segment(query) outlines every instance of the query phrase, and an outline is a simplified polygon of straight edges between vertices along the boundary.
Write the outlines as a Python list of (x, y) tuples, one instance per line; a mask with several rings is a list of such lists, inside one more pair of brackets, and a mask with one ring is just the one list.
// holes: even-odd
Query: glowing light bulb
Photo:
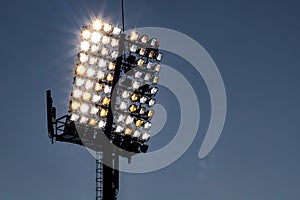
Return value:
[(143, 125), (143, 121), (140, 119), (139, 118), (136, 122), (136, 126), (139, 127)]
[(127, 104), (125, 102), (121, 102), (120, 106), (120, 110), (125, 110), (127, 108)]
[(83, 76), (85, 74), (86, 70), (86, 68), (82, 65), (77, 65), (75, 72), (76, 75)]
[(101, 51), (101, 53), (103, 56), (107, 56), (109, 52), (109, 49), (104, 47), (103, 47)]
[(143, 56), (145, 54), (146, 50), (145, 48), (141, 48), (139, 52), (140, 55)]
[(80, 62), (84, 63), (88, 61), (88, 55), (84, 53), (80, 53), (79, 58)]
[(155, 71), (159, 72), (161, 68), (160, 64), (157, 64), (155, 67)]
[(132, 31), (130, 34), (130, 38), (128, 38), (132, 41), (133, 41), (137, 40), (139, 35), (136, 31)]
[(110, 37), (106, 36), (103, 36), (102, 41), (103, 44), (108, 44), (110, 41)]
[(112, 82), (114, 77), (114, 75), (112, 74), (108, 74), (106, 78), (107, 81)]
[(147, 43), (148, 40), (148, 36), (144, 35), (141, 37), (141, 42), (143, 43)]
[(100, 110), (96, 107), (92, 107), (90, 111), (90, 114), (98, 114), (96, 113)]
[(137, 50), (137, 46), (136, 45), (132, 45), (130, 48), (131, 53), (132, 52), (136, 52)]
[(89, 42), (85, 41), (83, 41), (82, 43), (81, 41), (80, 49), (83, 51), (88, 51), (90, 46)]
[(124, 129), (124, 127), (118, 126), (117, 125), (115, 132), (119, 133), (123, 131)]
[(79, 87), (84, 85), (84, 81), (85, 83), (84, 79), (76, 77), (75, 81), (75, 85)]
[(94, 102), (95, 103), (100, 101), (101, 97), (98, 95), (93, 95), (92, 102)]
[(151, 69), (151, 68), (153, 64), (154, 63), (150, 62), (147, 64), (147, 69)]
[(150, 58), (152, 58), (154, 55), (154, 51), (150, 51), (149, 55), (147, 56)]
[(102, 104), (106, 106), (108, 106), (110, 102), (110, 98), (106, 97), (102, 99)]
[(87, 77), (92, 78), (95, 76), (95, 70), (91, 68), (89, 68), (86, 73)]
[(97, 31), (101, 30), (102, 26), (102, 21), (98, 19), (94, 21), (93, 24), (93, 29)]
[(126, 125), (133, 123), (134, 119), (133, 117), (129, 116), (126, 118), (125, 124), (128, 124)]
[(127, 135), (131, 135), (133, 131), (131, 130), (133, 129), (127, 128), (126, 127), (124, 134)]
[(149, 81), (150, 77), (150, 74), (146, 74), (144, 78), (145, 81)]
[(80, 103), (77, 101), (72, 101), (70, 104), (70, 110), (78, 110), (80, 107)]
[(139, 114), (143, 115), (145, 112), (146, 110), (144, 107), (140, 108), (139, 113)]
[(104, 26), (103, 30), (105, 31), (103, 32), (107, 32), (107, 33), (112, 31), (112, 25), (107, 23), (105, 23)]
[(89, 64), (91, 65), (95, 65), (97, 62), (97, 57), (91, 56), (89, 60)]
[(96, 126), (98, 122), (97, 120), (93, 119), (92, 118), (89, 122), (89, 125), (94, 126)]
[(104, 93), (108, 94), (109, 93), (111, 92), (112, 87), (107, 85), (105, 85), (104, 89)]
[(162, 57), (162, 53), (159, 53), (156, 58), (158, 61), (161, 61)]
[(105, 122), (102, 120), (101, 120), (98, 125), (99, 128), (104, 128), (106, 124), (106, 122)]
[(149, 118), (153, 117), (154, 113), (154, 110), (149, 110), (147, 115)]
[(111, 53), (111, 57), (114, 59), (116, 59), (118, 56), (118, 51), (114, 51)]
[(118, 116), (117, 122), (123, 122), (125, 120), (125, 116), (121, 114), (121, 115)]
[(99, 46), (94, 44), (94, 45), (91, 46), (91, 52), (96, 53), (98, 52), (99, 48)]
[(101, 37), (100, 33), (96, 32), (93, 32), (91, 36), (91, 41), (94, 43), (99, 43), (101, 38)]
[(157, 76), (155, 76), (153, 80), (153, 83), (156, 84), (158, 83), (159, 77)]
[(144, 125), (145, 130), (146, 129), (150, 129), (152, 124), (150, 122), (146, 122)]
[(75, 89), (72, 94), (72, 97), (76, 98), (80, 98), (82, 94), (82, 91), (78, 89)]
[(83, 39), (89, 39), (91, 35), (90, 31), (86, 29), (82, 31), (81, 35)]
[(104, 59), (100, 59), (99, 62), (99, 66), (100, 68), (104, 68), (105, 67), (107, 63)]
[(148, 98), (144, 96), (140, 98), (140, 103), (146, 103), (147, 99)]
[(134, 93), (131, 97), (132, 102), (133, 101), (137, 101), (139, 96), (137, 95), (139, 94)]
[(138, 89), (140, 87), (140, 83), (136, 81), (135, 81), (132, 86), (134, 90), (135, 89)]
[(108, 113), (108, 110), (103, 108), (100, 110), (100, 115), (99, 113), (100, 117), (106, 117)]
[(135, 73), (135, 78), (140, 78), (142, 74), (142, 72), (138, 71)]
[(142, 136), (142, 139), (147, 141), (148, 140), (150, 139), (150, 134), (146, 133), (145, 132)]
[(115, 70), (115, 68), (116, 64), (112, 62), (110, 62), (108, 68), (108, 70), (112, 70), (110, 71)]
[(118, 46), (119, 44), (119, 40), (113, 38), (111, 41), (111, 46), (114, 47)]
[(153, 106), (154, 106), (156, 102), (155, 99), (151, 99), (148, 104), (148, 105), (152, 107)]
[(133, 104), (133, 106), (132, 104), (129, 108), (129, 110), (131, 113), (136, 111), (137, 110), (137, 106)]
[(152, 89), (151, 87), (150, 93), (153, 95), (157, 93), (158, 89), (157, 87), (153, 87)]
[(90, 101), (90, 100), (92, 96), (92, 94), (88, 92), (83, 92), (82, 95), (82, 99), (85, 101)]
[(86, 90), (90, 90), (93, 86), (93, 82), (91, 80), (87, 80), (85, 84), (85, 86)]
[(119, 35), (121, 33), (121, 29), (117, 27), (114, 27), (113, 32), (114, 35)]
[(133, 135), (133, 137), (139, 138), (141, 136), (141, 132), (139, 131), (135, 131)]
[(72, 113), (70, 120), (73, 121), (77, 121), (79, 119), (79, 115), (73, 114)]
[(102, 91), (103, 89), (103, 85), (99, 83), (96, 83), (95, 87), (95, 91), (98, 92)]
[(88, 118), (84, 116), (82, 116), (79, 122), (79, 123), (84, 124), (86, 124), (88, 120)]
[(104, 79), (105, 75), (105, 72), (103, 71), (98, 71), (97, 76), (98, 79)]
[(151, 38), (150, 44), (151, 46), (155, 46), (157, 40), (153, 38), (152, 40)]
[(141, 65), (142, 67), (145, 61), (143, 59), (139, 59), (137, 63), (137, 65), (141, 67)]
[(82, 105), (81, 103), (80, 110), (82, 113), (87, 113), (89, 111), (89, 107), (88, 104), (84, 103)]
[(127, 91), (123, 91), (122, 95), (122, 99), (123, 98), (125, 99), (129, 97), (129, 92)]

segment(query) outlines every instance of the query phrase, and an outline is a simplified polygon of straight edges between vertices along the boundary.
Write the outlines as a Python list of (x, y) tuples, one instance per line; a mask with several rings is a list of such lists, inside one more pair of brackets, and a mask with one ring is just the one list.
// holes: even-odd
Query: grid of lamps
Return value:
[[(158, 51), (159, 43), (155, 38), (150, 38), (145, 35), (141, 35), (133, 29), (128, 35), (122, 33), (121, 28), (101, 19), (92, 21), (91, 25), (82, 27), (80, 38), (80, 44), (78, 57), (75, 69), (75, 73), (69, 109), (71, 113), (70, 120), (87, 130), (95, 129), (93, 137), (97, 137), (97, 134), (102, 134), (100, 130), (104, 131), (107, 127), (109, 110), (111, 105), (113, 117), (109, 139), (118, 146), (126, 150), (138, 153), (147, 151), (147, 146), (143, 145), (150, 139), (151, 120), (154, 114), (153, 106), (156, 104), (155, 96), (158, 90), (156, 84), (158, 83), (160, 67), (160, 62), (162, 58), (162, 53)], [(120, 44), (124, 50), (120, 51)], [(117, 62), (118, 58), (122, 62)], [(119, 80), (115, 80), (117, 76)]]

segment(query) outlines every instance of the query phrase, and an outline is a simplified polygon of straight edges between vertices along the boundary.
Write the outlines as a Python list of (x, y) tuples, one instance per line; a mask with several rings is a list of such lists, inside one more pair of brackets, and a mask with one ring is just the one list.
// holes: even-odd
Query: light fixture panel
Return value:
[[(150, 136), (149, 131), (152, 125), (151, 120), (154, 114), (153, 107), (156, 101), (155, 96), (158, 90), (156, 86), (159, 78), (160, 64), (162, 56), (158, 49), (159, 44), (156, 39), (149, 39), (148, 35), (143, 35), (134, 30), (125, 35), (120, 28), (98, 18), (88, 26), (84, 26), (81, 31), (78, 58), (75, 66), (73, 86), (71, 91), (70, 110), (70, 120), (85, 130), (87, 135), (93, 129), (93, 133), (103, 131), (107, 133), (106, 127), (110, 128), (108, 137), (112, 140), (115, 138), (122, 142), (118, 145), (127, 150), (134, 151), (129, 147), (125, 147), (121, 144), (125, 137), (131, 138), (132, 142), (142, 145), (149, 140)], [(116, 97), (113, 96), (113, 88), (116, 87)], [(109, 120), (110, 112), (112, 112), (113, 120)], [(115, 104), (110, 108), (111, 103)]]

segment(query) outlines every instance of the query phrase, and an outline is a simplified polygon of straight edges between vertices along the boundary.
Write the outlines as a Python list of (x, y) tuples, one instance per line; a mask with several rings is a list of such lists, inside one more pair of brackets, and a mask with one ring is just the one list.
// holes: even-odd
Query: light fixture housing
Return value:
[(154, 39), (149, 39), (148, 35), (143, 35), (134, 30), (130, 31), (128, 35), (121, 33), (121, 29), (101, 19), (96, 19), (91, 25), (82, 27), (78, 57), (75, 69), (70, 106), (70, 120), (84, 132), (80, 137), (87, 137), (87, 135), (93, 133), (93, 138), (97, 138), (99, 134), (105, 134), (112, 142), (126, 151), (145, 152), (145, 144), (150, 138), (149, 130), (151, 127), (151, 122), (154, 112), (151, 107), (156, 103), (154, 98), (158, 89), (157, 85), (162, 54), (158, 49), (159, 43)]

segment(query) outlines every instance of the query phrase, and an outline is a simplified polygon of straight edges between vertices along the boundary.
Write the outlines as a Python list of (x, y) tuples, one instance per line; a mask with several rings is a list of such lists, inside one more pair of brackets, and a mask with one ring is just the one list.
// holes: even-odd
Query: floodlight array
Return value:
[[(153, 107), (156, 101), (154, 98), (158, 90), (156, 85), (158, 81), (158, 74), (160, 70), (160, 62), (163, 56), (158, 50), (159, 43), (154, 39), (150, 39), (145, 35), (141, 35), (135, 31), (131, 31), (127, 37), (122, 33), (120, 28), (102, 20), (95, 20), (91, 25), (83, 27), (81, 32), (80, 41), (79, 52), (75, 69), (75, 74), (72, 91), (70, 104), (71, 120), (76, 124), (88, 129), (103, 130), (110, 126), (110, 138), (113, 142), (127, 150), (129, 149), (121, 144), (126, 139), (129, 146), (133, 142), (136, 147), (140, 146), (150, 138), (151, 119), (154, 113)], [(112, 122), (108, 120), (109, 112), (112, 112), (113, 118)], [(116, 88), (116, 97), (113, 96), (113, 89)], [(115, 98), (114, 104), (111, 106), (112, 98)], [(122, 46), (122, 53), (120, 49), (120, 43)], [(112, 123), (108, 127), (106, 123)], [(131, 148), (128, 150), (138, 151)], [(114, 79), (119, 77), (119, 81)]]
[(153, 106), (155, 105), (156, 100), (154, 98), (158, 90), (156, 86), (158, 79), (158, 74), (160, 70), (160, 66), (159, 62), (161, 61), (162, 55), (157, 49), (159, 44), (155, 39), (148, 39), (148, 36), (144, 35), (140, 35), (136, 31), (132, 31), (129, 35), (126, 45), (126, 49), (128, 49), (124, 56), (124, 61), (121, 67), (124, 76), (119, 82), (117, 89), (117, 100), (115, 106), (114, 119), (115, 117), (116, 127), (115, 132), (122, 134), (125, 136), (131, 136), (132, 139), (136, 141), (143, 142), (148, 141), (150, 137), (149, 129), (151, 128), (151, 119), (154, 114)]
[(115, 27), (111, 24), (100, 20), (95, 20), (92, 25), (83, 27), (81, 32), (79, 52), (75, 70), (75, 75), (70, 104), (71, 120), (76, 122), (82, 125), (94, 128), (104, 128), (106, 124), (106, 119), (108, 111), (108, 107), (111, 99), (111, 94), (113, 79), (114, 79), (115, 61), (119, 54), (118, 49), (120, 38), (121, 29), (119, 27)]

